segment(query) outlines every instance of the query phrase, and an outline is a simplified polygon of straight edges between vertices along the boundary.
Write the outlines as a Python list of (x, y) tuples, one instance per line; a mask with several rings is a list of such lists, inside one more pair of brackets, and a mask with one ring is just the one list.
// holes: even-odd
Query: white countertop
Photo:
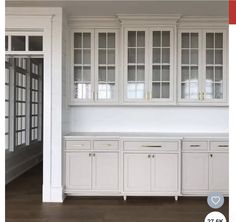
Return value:
[(228, 133), (185, 133), (187, 132), (180, 133), (172, 133), (170, 132), (166, 133), (162, 133), (142, 132), (72, 132), (67, 134), (63, 137), (66, 139), (74, 139), (84, 137), (92, 138), (97, 137), (101, 138), (101, 137), (105, 138), (116, 139), (123, 138), (144, 137), (160, 139), (166, 138), (173, 139), (228, 139)]

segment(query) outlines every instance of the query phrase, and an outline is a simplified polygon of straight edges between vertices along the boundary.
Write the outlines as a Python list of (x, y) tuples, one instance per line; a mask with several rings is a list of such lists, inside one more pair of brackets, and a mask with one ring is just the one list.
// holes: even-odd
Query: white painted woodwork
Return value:
[(198, 151), (202, 150), (203, 151), (207, 151), (208, 149), (208, 142), (206, 141), (184, 141), (182, 144), (182, 150), (191, 151), (189, 150), (194, 151)]
[(228, 192), (229, 188), (229, 157), (228, 153), (210, 153), (209, 164), (209, 179), (210, 177), (209, 183), (209, 187), (210, 191), (223, 192)]
[(79, 141), (81, 140), (76, 140), (74, 141), (67, 141), (66, 144), (66, 150), (90, 150), (91, 148), (91, 142), (89, 141), (83, 140)]
[(95, 140), (94, 143), (94, 150), (118, 150), (119, 148), (119, 143), (118, 141), (108, 140)]
[(71, 153), (66, 153), (66, 185), (68, 189), (77, 190), (91, 190), (92, 186), (92, 159), (89, 152), (69, 152)]
[(160, 154), (151, 154), (152, 160), (151, 158), (152, 164), (152, 171), (151, 182), (152, 180), (151, 187), (151, 191), (162, 192), (178, 192), (178, 175), (179, 171), (178, 164), (178, 155), (176, 154), (162, 154), (158, 153)]
[(144, 153), (145, 154), (135, 153), (128, 153), (124, 154), (124, 191), (127, 192), (146, 192), (150, 191), (151, 181), (151, 167), (150, 154)]
[(118, 153), (113, 153), (95, 152), (93, 157), (92, 166), (93, 164), (92, 188), (93, 190), (118, 191), (119, 187), (119, 157)]
[(210, 150), (213, 151), (226, 151), (226, 153), (229, 149), (229, 142), (227, 141), (212, 141), (214, 142), (210, 142)]
[(208, 153), (183, 153), (182, 156), (182, 188), (184, 192), (188, 191), (197, 192), (208, 191), (209, 185), (208, 181), (209, 179), (209, 163), (208, 159), (209, 157)]

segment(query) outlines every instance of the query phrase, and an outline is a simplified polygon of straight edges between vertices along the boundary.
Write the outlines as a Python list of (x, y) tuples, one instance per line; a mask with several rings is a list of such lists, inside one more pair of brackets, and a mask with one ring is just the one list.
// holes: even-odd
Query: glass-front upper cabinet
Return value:
[(97, 30), (95, 36), (95, 88), (96, 100), (103, 102), (111, 102), (117, 100), (117, 87), (118, 89), (117, 82), (117, 58), (118, 60), (117, 51), (117, 30)]
[(227, 48), (226, 41), (227, 37), (226, 36), (227, 30), (217, 30), (209, 31), (203, 30), (181, 30), (179, 34), (179, 79), (179, 101), (182, 102), (205, 103), (223, 103), (227, 102), (226, 66), (226, 52)]
[(173, 47), (174, 43), (173, 38), (173, 29), (159, 29), (147, 28), (145, 29), (126, 29), (125, 32), (124, 62), (125, 66), (124, 84), (125, 88), (124, 97), (125, 101), (132, 102), (143, 102), (147, 103), (158, 102), (168, 102), (173, 101)]
[(85, 30), (81, 29), (81, 31), (74, 31), (72, 40), (73, 44), (73, 50), (72, 54), (73, 58), (72, 77), (73, 86), (72, 95), (72, 104), (93, 104), (98, 103), (113, 102), (117, 101), (118, 97), (117, 92), (118, 92), (117, 79), (117, 62), (118, 58), (117, 51), (117, 30), (109, 29), (87, 29)]
[(126, 40), (127, 44), (126, 51), (127, 49), (126, 59), (126, 63), (127, 65), (125, 66), (127, 74), (126, 77), (126, 99), (129, 100), (145, 100), (145, 99), (147, 92), (147, 76), (145, 71), (146, 65), (146, 58), (145, 60), (147, 46), (146, 31), (144, 30), (129, 30), (127, 31)]
[(151, 55), (151, 63), (150, 82), (149, 89), (150, 87), (149, 98), (150, 100), (167, 101), (171, 100), (173, 97), (173, 33), (169, 30), (151, 30)]
[(204, 34), (204, 70), (205, 74), (203, 80), (203, 99), (206, 101), (213, 101), (217, 102), (226, 100), (226, 93), (227, 95), (226, 86), (226, 32), (216, 30), (214, 31), (205, 31)]

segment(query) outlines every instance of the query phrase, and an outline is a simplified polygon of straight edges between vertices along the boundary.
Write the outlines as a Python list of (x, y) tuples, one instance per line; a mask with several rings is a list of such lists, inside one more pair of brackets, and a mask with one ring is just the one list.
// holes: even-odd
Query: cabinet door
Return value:
[(176, 154), (152, 154), (152, 174), (151, 178), (152, 182), (152, 191), (160, 192), (164, 191), (167, 192), (177, 192), (178, 190), (178, 171), (179, 167), (178, 166), (178, 155)]
[(96, 40), (95, 48), (96, 52), (95, 53), (95, 62), (96, 66), (95, 71), (95, 82), (96, 100), (103, 102), (111, 102), (117, 100), (117, 82), (118, 84), (117, 77), (117, 50), (117, 31), (112, 31), (100, 30), (95, 32), (95, 42)]
[(86, 31), (80, 32), (74, 32), (73, 35), (73, 51), (72, 56), (73, 60), (73, 66), (72, 68), (73, 72), (72, 81), (73, 87), (71, 87), (72, 89), (72, 100), (75, 101), (84, 101), (84, 102), (88, 101), (93, 100), (94, 82), (94, 72), (93, 51), (94, 47), (93, 40), (93, 31), (87, 30)]
[(66, 153), (66, 188), (68, 189), (75, 190), (73, 189), (80, 190), (90, 190), (91, 188), (92, 183), (91, 164), (92, 159), (89, 153), (87, 152), (74, 152), (70, 153)]
[(210, 173), (210, 191), (216, 191), (220, 192), (220, 191), (224, 192), (228, 192), (229, 184), (229, 160), (228, 153), (212, 153), (214, 154), (210, 154), (210, 167), (209, 165)]
[(204, 97), (204, 101), (209, 102), (222, 102), (226, 101), (226, 93), (227, 95), (226, 85), (226, 32), (217, 30), (213, 31), (204, 31), (204, 68), (203, 85)]
[(126, 30), (125, 35), (125, 59), (125, 74), (126, 72), (125, 79), (125, 100), (132, 101), (146, 101), (147, 85), (147, 64), (146, 66), (147, 61), (146, 56), (147, 56), (146, 52), (147, 42), (147, 32), (144, 30)]
[(151, 30), (150, 34), (151, 39), (150, 50), (152, 60), (151, 61), (151, 67), (150, 86), (150, 91), (149, 96), (151, 100), (156, 101), (154, 100), (161, 101), (168, 101), (173, 100), (173, 41), (173, 32), (170, 30)]
[(107, 191), (111, 190), (114, 191), (118, 191), (119, 187), (119, 157), (118, 153), (99, 153), (97, 152), (93, 154), (93, 163), (92, 161), (93, 167), (93, 190), (103, 190)]
[(208, 153), (183, 153), (182, 160), (182, 184), (183, 192), (187, 191), (196, 192), (208, 191), (208, 187), (209, 187), (208, 183), (209, 169), (209, 164)]
[(150, 155), (146, 154), (135, 154), (131, 153), (129, 154), (124, 154), (124, 191), (129, 192), (149, 192), (150, 190), (150, 186), (151, 180), (150, 182), (151, 166)]
[(179, 70), (180, 72), (179, 76), (180, 82), (180, 89), (179, 100), (185, 102), (185, 101), (192, 102), (200, 102), (201, 98), (200, 91), (200, 72), (199, 74), (200, 66), (200, 57), (201, 59), (200, 48), (201, 38), (200, 31), (195, 30), (191, 32), (192, 31), (186, 31), (182, 30), (179, 34)]

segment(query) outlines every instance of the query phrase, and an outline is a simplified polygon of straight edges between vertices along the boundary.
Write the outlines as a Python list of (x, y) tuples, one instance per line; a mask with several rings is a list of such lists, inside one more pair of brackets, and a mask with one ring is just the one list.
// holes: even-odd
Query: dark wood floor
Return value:
[[(180, 198), (178, 202), (174, 202), (174, 198), (164, 197), (158, 197), (154, 198), (148, 197), (129, 197), (126, 203), (119, 197), (68, 197), (63, 204), (49, 204), (41, 203), (42, 171), (42, 165), (39, 165), (34, 168), (9, 184), (6, 188), (6, 221), (9, 222), (202, 222), (207, 214), (212, 211), (208, 206), (205, 198), (189, 198), (191, 197)], [(223, 213), (228, 218), (228, 198), (225, 204), (219, 211)]]

